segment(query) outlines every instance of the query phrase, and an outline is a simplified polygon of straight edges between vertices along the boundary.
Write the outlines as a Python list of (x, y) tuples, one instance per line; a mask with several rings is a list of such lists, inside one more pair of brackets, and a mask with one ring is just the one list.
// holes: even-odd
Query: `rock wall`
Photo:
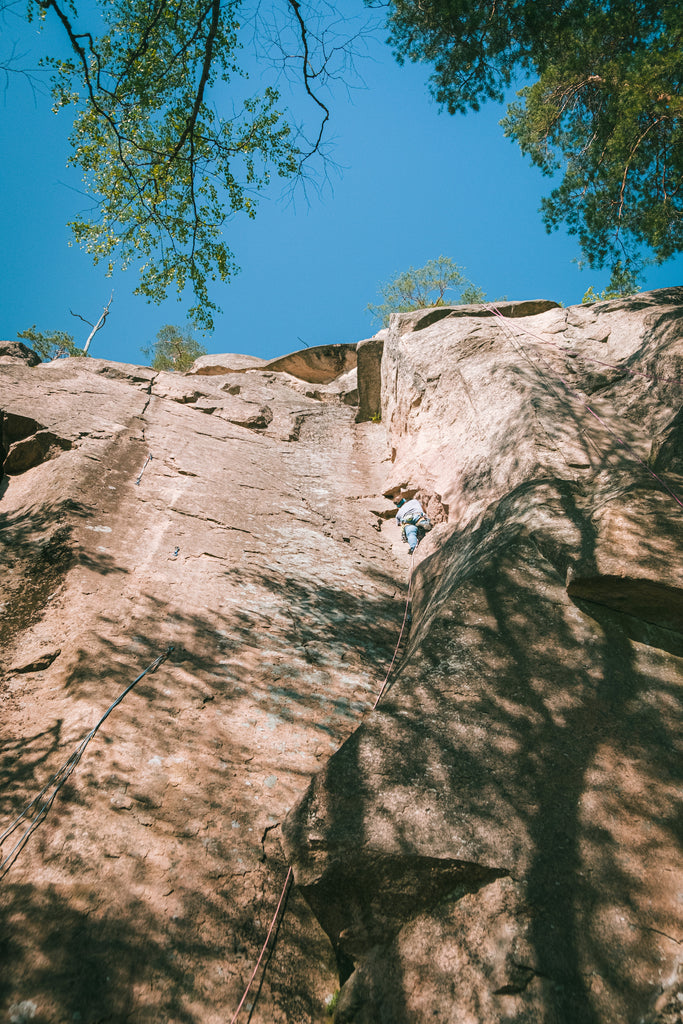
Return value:
[[(31, 800), (125, 687), (163, 653), (167, 660), (138, 683), (102, 726), (46, 817), (0, 882), (0, 1019), (215, 1023), (232, 1019), (261, 948), (290, 864), (296, 881), (257, 1002), (252, 992), (239, 1017), (257, 1024), (323, 1024), (331, 994), (340, 987), (335, 1024), (630, 1024), (680, 1021), (677, 976), (680, 960), (680, 701), (683, 678), (683, 425), (683, 288), (670, 290), (567, 310), (546, 302), (510, 303), (500, 309), (444, 307), (396, 317), (379, 337), (351, 346), (326, 346), (267, 362), (235, 355), (205, 357), (185, 376), (85, 358), (30, 367), (26, 353), (8, 349), (0, 367), (0, 554), (3, 571), (0, 830)], [(372, 709), (400, 634), (410, 569), (388, 497), (420, 496), (435, 524), (412, 561), (410, 631), (377, 711)]]
[[(44, 786), (122, 690), (172, 644), (169, 659), (137, 685), (103, 725), (42, 823), (0, 883), (0, 1021), (222, 1022), (232, 1018), (255, 964), (288, 870), (279, 843), (279, 821), (372, 703), (399, 626), (405, 589), (404, 567), (379, 531), (386, 444), (381, 424), (354, 424), (354, 410), (342, 400), (351, 387), (311, 385), (285, 372), (260, 371), (242, 359), (224, 360), (223, 373), (182, 376), (93, 359), (66, 359), (32, 368), (18, 358), (0, 368), (0, 424), (4, 470), (0, 486), (2, 580), (0, 832)], [(252, 1022), (320, 1022), (339, 982), (330, 944), (296, 891), (288, 907)], [(9, 854), (23, 827), (2, 843), (1, 859)], [(255, 998), (251, 994), (240, 1016), (245, 1019)]]
[(393, 457), (384, 491), (418, 496), (443, 519), (419, 547), (413, 576), (412, 629), (408, 650), (382, 702), (329, 761), (285, 824), (286, 849), (301, 889), (334, 944), (343, 982), (336, 1024), (408, 1022), (589, 1024), (681, 1019), (675, 989), (681, 956), (680, 731), (683, 672), (683, 553), (680, 409), (683, 392), (683, 288), (588, 307), (524, 309), (502, 320), (490, 311), (442, 310), (393, 318), (382, 356), (382, 407)]

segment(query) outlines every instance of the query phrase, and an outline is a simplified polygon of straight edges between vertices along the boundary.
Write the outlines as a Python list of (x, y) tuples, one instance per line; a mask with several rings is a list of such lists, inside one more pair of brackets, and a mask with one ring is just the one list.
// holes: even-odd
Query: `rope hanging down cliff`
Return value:
[(87, 746), (110, 714), (143, 677), (154, 672), (169, 656), (174, 649), (173, 645), (169, 645), (165, 652), (161, 655), (131, 682), (109, 707), (96, 724), (86, 735), (71, 755), (58, 771), (54, 773), (40, 792), (20, 813), (10, 824), (0, 836), (0, 845), (19, 828), (22, 821), (28, 821), (27, 826), (8, 854), (0, 863), (0, 880), (4, 877), (33, 833), (46, 817), (58, 793), (78, 764)]
[[(546, 373), (531, 359), (519, 342), (506, 317), (494, 306), (489, 306), (490, 311), (499, 321), (516, 349), (544, 376), (551, 376), (605, 428), (629, 454), (638, 463), (672, 496), (679, 506), (683, 507), (683, 503), (676, 493), (648, 466), (625, 440), (619, 436), (614, 430), (568, 382), (555, 372), (552, 366), (539, 354), (539, 358), (546, 368)], [(293, 881), (292, 869), (289, 867), (277, 907), (266, 936), (264, 944), (241, 1000), (229, 1024), (235, 1024), (253, 983), (268, 948), (273, 932), (284, 913), (288, 891)], [(407, 621), (412, 592), (414, 549), (411, 549), (411, 557), (408, 587), (402, 624), (392, 659), (373, 707), (375, 710), (386, 690), (402, 641)], [(597, 360), (590, 360), (600, 365), (645, 378), (655, 382), (682, 383), (678, 378), (659, 377), (625, 367), (620, 367)], [(546, 339), (525, 330), (524, 335), (546, 343)], [(563, 352), (564, 356), (573, 356), (576, 354)], [(560, 348), (550, 343), (553, 348)]]
[(397, 642), (392, 659), (378, 695), (373, 706), (373, 710), (377, 709), (378, 704), (386, 689), (398, 652), (400, 648), (407, 620), (412, 591), (412, 584), (414, 561), (414, 554), (415, 548), (411, 552), (411, 557), (408, 587), (402, 624)]
[[(230, 1024), (235, 1024), (253, 983), (270, 941), (271, 936), (275, 930), (275, 937), (285, 910), (289, 889), (293, 881), (293, 871), (290, 865), (288, 869), (283, 888), (277, 907), (266, 936), (262, 949), (239, 1004), (233, 1016), (230, 1021)], [(258, 995), (259, 989), (254, 1000), (254, 1005)]]
[[(277, 935), (276, 924), (278, 928), (285, 911), (288, 892), (293, 880), (293, 870), (289, 866), (281, 895), (258, 959), (239, 1004), (229, 1024), (235, 1024), (253, 983), (266, 952), (273, 932)], [(414, 548), (411, 552), (411, 558), (408, 587), (402, 624), (392, 659), (378, 695), (372, 709), (376, 709), (387, 685), (400, 648), (407, 620), (411, 597), (414, 559)]]

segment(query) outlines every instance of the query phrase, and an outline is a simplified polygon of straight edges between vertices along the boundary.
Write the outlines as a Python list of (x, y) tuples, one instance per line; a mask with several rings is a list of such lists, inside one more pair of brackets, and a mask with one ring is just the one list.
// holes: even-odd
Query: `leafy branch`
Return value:
[(300, 79), (305, 94), (323, 114), (311, 144), (286, 120), (277, 88), (269, 84), (259, 96), (245, 96), (245, 73), (236, 60), (241, 45), (240, 0), (110, 0), (100, 8), (106, 28), (100, 36), (81, 28), (74, 0), (30, 0), (30, 15), (57, 17), (74, 56), (68, 59), (47, 58), (53, 70), (54, 108), (75, 107), (71, 163), (81, 168), (94, 205), (76, 217), (71, 225), (76, 239), (97, 262), (105, 261), (111, 274), (115, 266), (139, 266), (138, 292), (157, 302), (165, 298), (170, 288), (192, 290), (195, 300), (189, 315), (203, 328), (211, 330), (217, 307), (209, 293), (212, 281), (227, 280), (240, 269), (225, 236), (226, 222), (238, 215), (255, 216), (257, 195), (269, 186), (273, 173), (286, 179), (301, 176), (305, 161), (319, 153), (331, 111), (319, 92), (329, 76), (332, 58), (320, 37), (311, 32), (299, 0), (284, 0), (293, 22)]

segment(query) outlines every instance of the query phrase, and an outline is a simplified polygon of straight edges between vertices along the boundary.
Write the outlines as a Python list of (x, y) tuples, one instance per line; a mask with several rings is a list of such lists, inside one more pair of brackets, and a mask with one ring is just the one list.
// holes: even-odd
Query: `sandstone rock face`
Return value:
[(385, 331), (380, 331), (377, 336), (359, 342), (357, 347), (359, 407), (357, 415), (357, 422), (381, 419), (381, 364), (383, 351)]
[(683, 288), (586, 307), (537, 309), (500, 320), (486, 309), (435, 319), (417, 313), (395, 318), (384, 344), (381, 403), (393, 455), (384, 493), (416, 494), (443, 518), (418, 549), (413, 579), (412, 628), (408, 648), (379, 707), (335, 753), (285, 823), (284, 836), (299, 887), (334, 944), (343, 985), (335, 1018), (337, 1024), (441, 1023), (627, 1024), (667, 1017), (681, 956), (681, 858), (674, 822), (680, 810), (683, 655), (683, 515), (679, 411), (683, 394)]
[(341, 374), (353, 369), (357, 365), (356, 344), (333, 344), (312, 347), (269, 361), (264, 368), (289, 373), (298, 378), (312, 383), (329, 384)]
[[(2, 582), (0, 832), (42, 788), (122, 690), (172, 644), (174, 649), (155, 673), (144, 677), (108, 718), (41, 825), (0, 884), (0, 1019), (50, 1022), (110, 1020), (222, 1022), (232, 1019), (257, 958), (286, 876), (278, 825), (311, 779), (371, 705), (399, 625), (405, 588), (403, 566), (378, 530), (386, 446), (381, 424), (354, 425), (354, 409), (338, 399), (305, 397), (312, 386), (285, 374), (244, 369), (215, 376), (182, 376), (88, 359), (66, 359), (31, 369), (20, 363), (3, 366), (1, 387), (3, 476), (0, 487)], [(294, 892), (252, 1021), (320, 1023), (338, 982), (331, 947), (298, 892)], [(8, 855), (21, 830), (2, 843), (0, 860)], [(240, 1017), (246, 1020), (255, 998), (252, 992)]]
[(189, 372), (190, 375), (220, 375), (228, 372), (233, 373), (258, 368), (265, 365), (266, 361), (258, 357), (238, 354), (224, 354), (216, 355), (210, 354), (197, 358)]
[[(491, 306), (479, 304), (471, 305), (441, 306), (392, 315), (390, 329), (395, 336), (422, 330), (444, 319), (463, 318), (488, 318), (496, 315)], [(559, 308), (557, 303), (547, 300), (529, 300), (499, 303), (496, 309), (502, 315), (509, 318), (517, 318), (536, 315), (549, 310)], [(384, 336), (384, 331), (379, 333)]]
[[(32, 368), (15, 361), (1, 366), (0, 547), (3, 568), (1, 831), (36, 794), (125, 687), (159, 657), (168, 657), (116, 706), (0, 885), (0, 1018), (8, 1020), (226, 1023), (234, 1018), (291, 864), (295, 883), (258, 999), (252, 991), (238, 1018), (258, 1024), (324, 1024), (328, 999), (340, 985), (335, 1024), (671, 1024), (680, 1018), (681, 878), (679, 840), (683, 658), (682, 496), (683, 288), (566, 310), (545, 302), (476, 307), (417, 311), (394, 319), (387, 333), (358, 347), (331, 346), (254, 364), (233, 355), (210, 357), (212, 372), (182, 375), (74, 358)], [(388, 498), (399, 492), (420, 497), (435, 525), (412, 560), (410, 630), (399, 647), (410, 568)], [(395, 651), (397, 660), (377, 708), (372, 710)]]

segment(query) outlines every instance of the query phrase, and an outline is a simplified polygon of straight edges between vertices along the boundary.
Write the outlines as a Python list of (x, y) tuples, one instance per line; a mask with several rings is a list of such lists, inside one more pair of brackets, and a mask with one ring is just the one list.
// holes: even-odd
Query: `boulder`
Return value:
[(0, 341), (0, 364), (5, 363), (9, 363), (18, 360), (29, 366), (37, 366), (41, 361), (40, 357), (31, 349), (21, 342), (17, 341)]
[(71, 442), (61, 437), (49, 430), (36, 430), (33, 434), (10, 445), (3, 463), (2, 470), (7, 475), (15, 475), (20, 474), (71, 447)]
[(259, 370), (289, 374), (293, 377), (310, 383), (328, 384), (342, 374), (354, 368), (356, 364), (355, 344), (333, 344), (306, 348), (275, 359), (265, 360), (251, 356), (228, 354), (201, 356), (192, 366), (189, 375), (220, 375), (251, 370)]
[(264, 370), (283, 372), (310, 383), (328, 384), (340, 375), (354, 368), (357, 362), (356, 344), (332, 344), (307, 348), (269, 361), (263, 366)]
[(199, 357), (188, 372), (189, 375), (209, 376), (243, 372), (247, 370), (256, 369), (264, 365), (267, 361), (255, 356), (228, 353), (230, 354), (210, 354)]
[(407, 313), (392, 314), (390, 320), (390, 329), (401, 334), (422, 330), (442, 320), (457, 318), (473, 319), (494, 317), (498, 314), (510, 318), (534, 316), (552, 309), (559, 309), (559, 304), (550, 300), (523, 300), (486, 304), (467, 304), (451, 306), (447, 305), (415, 310)]
[(10, 672), (18, 674), (43, 671), (49, 667), (61, 653), (61, 649), (52, 647), (47, 644), (33, 652), (25, 653), (18, 663), (11, 666)]

